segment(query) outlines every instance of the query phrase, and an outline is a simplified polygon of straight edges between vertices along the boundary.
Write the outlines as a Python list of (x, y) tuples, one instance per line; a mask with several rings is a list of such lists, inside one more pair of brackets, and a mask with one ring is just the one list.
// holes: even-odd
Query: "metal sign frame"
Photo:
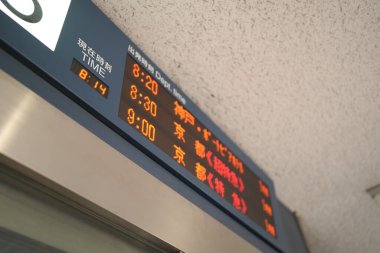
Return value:
[[(57, 88), (112, 129), (162, 166), (169, 170), (196, 191), (250, 231), (280, 251), (284, 241), (280, 214), (272, 180), (248, 157), (202, 112), (160, 68), (156, 66), (145, 53), (127, 37), (90, 1), (72, 1), (56, 47), (54, 51), (48, 48), (13, 20), (3, 13), (0, 17), (0, 41), (1, 46), (32, 68)], [(268, 185), (272, 196), (273, 215), (276, 223), (277, 233), (277, 239), (272, 237), (259, 226), (239, 212), (212, 190), (197, 180), (193, 175), (186, 171), (161, 150), (138, 133), (118, 117), (118, 112), (121, 86), (123, 81), (125, 57), (131, 47), (138, 51), (156, 69), (160, 71), (162, 78), (168, 82), (180, 93), (186, 102), (186, 107), (223, 142)], [(88, 88), (74, 75), (70, 71), (72, 58), (81, 59), (85, 58), (80, 47), (80, 41), (84, 42), (105, 59), (111, 68), (103, 70), (103, 79), (111, 88), (108, 99), (103, 99), (88, 92)]]

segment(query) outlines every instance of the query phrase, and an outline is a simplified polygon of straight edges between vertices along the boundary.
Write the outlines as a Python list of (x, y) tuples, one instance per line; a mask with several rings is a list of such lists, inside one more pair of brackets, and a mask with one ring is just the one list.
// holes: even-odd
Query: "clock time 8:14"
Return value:
[(83, 81), (90, 86), (102, 96), (106, 98), (108, 97), (109, 90), (109, 86), (108, 86), (104, 83), (90, 71), (84, 67), (81, 63), (74, 58), (72, 62), (71, 69), (72, 72)]

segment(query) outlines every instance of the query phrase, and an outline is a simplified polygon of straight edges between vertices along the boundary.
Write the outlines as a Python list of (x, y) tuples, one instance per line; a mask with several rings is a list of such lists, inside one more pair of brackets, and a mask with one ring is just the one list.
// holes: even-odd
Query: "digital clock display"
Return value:
[(125, 70), (119, 109), (119, 117), (174, 160), (200, 181), (228, 202), (238, 211), (260, 226), (273, 237), (277, 238), (276, 229), (271, 201), (271, 193), (268, 186), (219, 139), (166, 89), (158, 83), (146, 69), (128, 54), (126, 60)]
[(109, 90), (109, 86), (107, 85), (86, 68), (78, 61), (75, 59), (73, 59), (71, 67), (71, 71), (78, 77), (81, 79), (91, 87), (102, 96), (106, 98), (108, 97)]

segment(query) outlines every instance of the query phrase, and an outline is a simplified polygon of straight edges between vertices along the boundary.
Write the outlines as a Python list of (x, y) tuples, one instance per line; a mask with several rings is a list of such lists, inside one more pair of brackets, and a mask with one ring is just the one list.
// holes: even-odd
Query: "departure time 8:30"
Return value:
[(131, 99), (136, 101), (139, 105), (142, 105), (145, 110), (145, 111), (149, 112), (151, 116), (156, 117), (157, 115), (157, 105), (154, 101), (149, 98), (149, 96), (144, 96), (138, 89), (136, 85), (132, 84), (130, 87), (130, 97)]

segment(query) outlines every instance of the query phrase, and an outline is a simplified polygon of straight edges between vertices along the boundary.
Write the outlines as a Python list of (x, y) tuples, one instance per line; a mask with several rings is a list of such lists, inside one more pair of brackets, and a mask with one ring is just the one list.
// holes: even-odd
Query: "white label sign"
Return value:
[[(40, 41), (50, 49), (54, 51), (56, 47), (71, 1), (72, 0), (0, 0), (0, 10), (6, 14), (16, 22)], [(23, 39), (21, 35), (19, 39)]]

